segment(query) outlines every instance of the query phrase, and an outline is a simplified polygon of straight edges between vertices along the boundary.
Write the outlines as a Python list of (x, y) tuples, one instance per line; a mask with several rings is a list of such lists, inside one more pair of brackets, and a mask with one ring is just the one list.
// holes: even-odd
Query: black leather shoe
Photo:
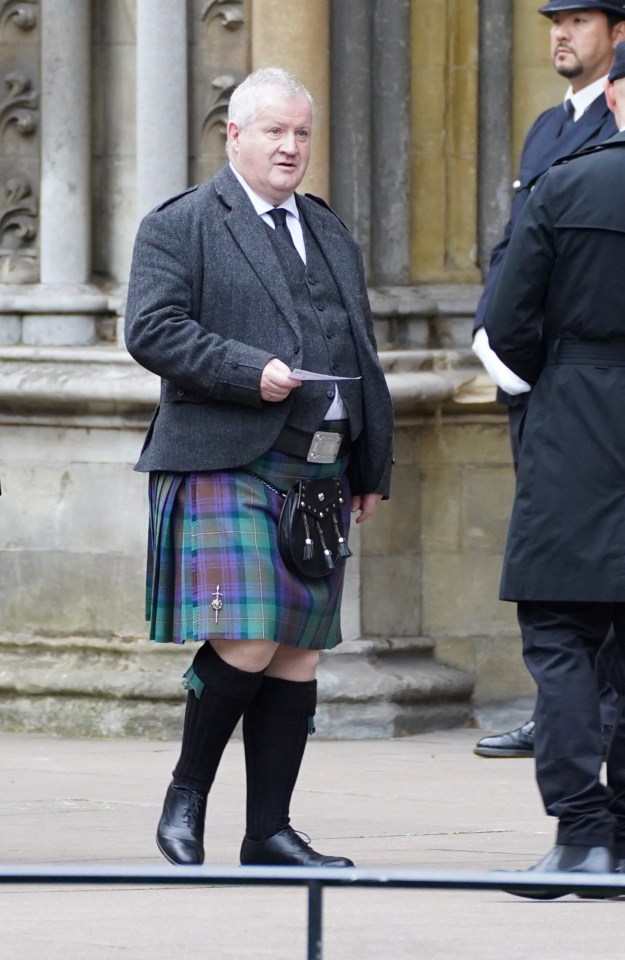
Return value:
[(246, 837), (243, 841), (240, 854), (240, 865), (279, 865), (302, 866), (339, 867), (353, 867), (354, 863), (347, 858), (323, 855), (316, 852), (292, 827), (288, 826), (268, 839), (261, 841), (254, 841)]
[[(560, 844), (555, 846), (540, 862), (529, 869), (533, 873), (575, 873), (598, 874), (615, 872), (616, 862), (613, 849), (603, 846), (590, 847), (577, 845)], [(560, 889), (552, 887), (538, 888), (534, 889), (506, 887), (505, 891), (524, 898), (543, 900), (552, 900), (566, 895), (571, 892), (582, 898), (602, 899), (612, 897), (618, 894), (618, 889), (595, 894), (581, 893), (567, 889)]]
[[(534, 740), (535, 722), (530, 720), (517, 729), (498, 735), (487, 736), (479, 740), (473, 751), (476, 755), (489, 758), (497, 757), (504, 758), (532, 758), (534, 754)], [(601, 729), (602, 747), (602, 757), (606, 758), (613, 728), (607, 725), (602, 725)]]
[(487, 736), (479, 740), (473, 751), (476, 755), (489, 758), (495, 757), (508, 758), (532, 758), (534, 754), (534, 738), (535, 722), (530, 720), (517, 729), (498, 735)]
[(168, 861), (177, 865), (198, 865), (203, 863), (204, 859), (203, 837), (207, 798), (205, 794), (190, 789), (175, 786), (172, 782), (167, 790), (162, 813), (157, 830), (156, 839), (158, 848)]

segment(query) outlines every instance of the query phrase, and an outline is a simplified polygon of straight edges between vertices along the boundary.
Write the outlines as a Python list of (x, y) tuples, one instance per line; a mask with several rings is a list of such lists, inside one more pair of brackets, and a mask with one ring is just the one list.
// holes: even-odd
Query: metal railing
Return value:
[(308, 919), (307, 960), (323, 960), (323, 891), (325, 887), (374, 887), (430, 889), (521, 891), (527, 893), (549, 890), (554, 897), (572, 893), (591, 898), (625, 897), (625, 874), (535, 873), (528, 871), (434, 871), (430, 870), (286, 867), (221, 867), (217, 866), (185, 867), (86, 866), (78, 864), (58, 865), (0, 865), (0, 884), (42, 885), (57, 884), (176, 886), (233, 885), (302, 886), (308, 887)]

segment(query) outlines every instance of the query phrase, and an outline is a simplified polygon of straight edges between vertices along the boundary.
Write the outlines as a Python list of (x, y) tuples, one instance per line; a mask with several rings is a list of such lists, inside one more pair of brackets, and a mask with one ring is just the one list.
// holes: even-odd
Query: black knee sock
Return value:
[(185, 716), (180, 758), (173, 772), (174, 783), (207, 794), (213, 782), (223, 751), (246, 707), (256, 694), (263, 678), (263, 672), (254, 673), (243, 671), (226, 663), (207, 640), (196, 655), (192, 665), (185, 675), (185, 680), (189, 690)]
[(247, 838), (254, 840), (264, 840), (278, 832), (289, 824), (289, 811), (291, 798), (298, 775), (307, 740), (309, 720), (315, 714), (317, 681), (298, 682), (265, 676), (256, 697), (246, 710), (243, 719), (243, 728), (247, 781)]

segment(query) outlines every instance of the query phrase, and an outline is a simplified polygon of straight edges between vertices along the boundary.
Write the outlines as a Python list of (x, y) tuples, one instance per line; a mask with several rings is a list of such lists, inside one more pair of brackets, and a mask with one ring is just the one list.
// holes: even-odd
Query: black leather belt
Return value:
[(341, 437), (340, 444), (337, 451), (336, 457), (348, 454), (351, 444), (349, 433), (349, 425), (347, 419), (338, 421), (324, 421), (316, 432), (309, 433), (287, 425), (282, 430), (272, 445), (272, 449), (290, 455), (313, 461), (317, 458), (310, 456), (311, 450), (314, 450), (315, 440), (320, 433), (331, 433)]
[(625, 340), (584, 340), (563, 339), (548, 342), (546, 363), (551, 364), (580, 364), (606, 366), (625, 366)]

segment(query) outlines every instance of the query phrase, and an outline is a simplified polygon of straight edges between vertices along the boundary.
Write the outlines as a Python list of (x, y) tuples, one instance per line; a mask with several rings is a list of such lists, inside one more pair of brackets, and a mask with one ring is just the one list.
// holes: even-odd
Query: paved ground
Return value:
[[(476, 731), (458, 730), (393, 741), (327, 742), (311, 740), (293, 806), (293, 824), (309, 832), (318, 850), (348, 855), (360, 866), (478, 869), (526, 868), (551, 847), (554, 825), (543, 816), (529, 760), (481, 760), (472, 754)], [(307, 903), (305, 890), (265, 888), (63, 887), (0, 886), (0, 959), (5, 960), (271, 960), (305, 960)], [(4, 863), (163, 864), (152, 837), (166, 785), (176, 758), (176, 744), (166, 742), (49, 739), (29, 735), (3, 735), (4, 783), (0, 798), (0, 860)], [(625, 914), (624, 902), (582, 901), (573, 897), (547, 903), (522, 900), (503, 893), (334, 889), (324, 894), (324, 960), (568, 960), (621, 955)], [(233, 742), (228, 748), (210, 801), (207, 828), (207, 861), (235, 865), (243, 829), (244, 772), (241, 743)]]

